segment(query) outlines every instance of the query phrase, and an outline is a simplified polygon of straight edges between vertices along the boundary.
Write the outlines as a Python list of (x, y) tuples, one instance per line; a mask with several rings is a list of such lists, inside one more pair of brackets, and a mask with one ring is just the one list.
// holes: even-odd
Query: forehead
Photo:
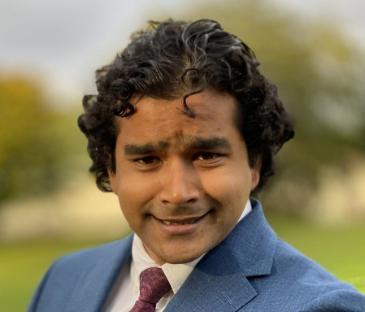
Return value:
[(194, 117), (184, 112), (184, 107), (182, 98), (170, 100), (150, 98), (145, 96), (139, 99), (135, 99), (134, 104), (136, 108), (136, 112), (128, 118), (117, 118), (118, 134), (118, 140), (124, 140), (126, 144), (164, 141), (177, 145), (183, 145), (187, 142), (192, 140), (196, 137), (215, 137), (223, 135), (221, 134), (229, 135), (233, 132), (237, 131), (234, 122), (234, 115), (236, 111), (236, 100), (230, 95), (209, 90), (189, 96), (186, 100), (189, 109), (193, 111)]

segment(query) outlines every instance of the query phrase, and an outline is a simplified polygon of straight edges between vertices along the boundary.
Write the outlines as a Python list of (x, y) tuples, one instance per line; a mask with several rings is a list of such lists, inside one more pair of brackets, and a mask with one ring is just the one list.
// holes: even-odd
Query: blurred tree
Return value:
[(204, 18), (212, 18), (220, 21), (224, 28), (235, 34), (252, 47), (262, 64), (261, 71), (278, 86), (280, 96), (293, 116), (296, 126), (296, 138), (285, 147), (279, 156), (278, 166), (281, 167), (275, 180), (262, 195), (271, 208), (287, 210), (296, 214), (302, 213), (317, 186), (318, 178), (323, 166), (346, 166), (348, 155), (355, 151), (365, 152), (365, 146), (363, 138), (365, 132), (365, 108), (364, 101), (365, 95), (364, 82), (365, 74), (364, 53), (342, 33), (338, 26), (325, 21), (301, 20), (299, 16), (290, 15), (268, 1), (250, 1), (228, 0), (223, 2), (201, 2), (188, 13), (189, 19)]
[(0, 77), (0, 208), (3, 201), (25, 195), (38, 195), (54, 190), (61, 180), (65, 172), (64, 168), (68, 159), (69, 152), (68, 145), (69, 137), (62, 134), (60, 122), (61, 118), (60, 113), (54, 111), (45, 103), (40, 90), (33, 82), (21, 77)]

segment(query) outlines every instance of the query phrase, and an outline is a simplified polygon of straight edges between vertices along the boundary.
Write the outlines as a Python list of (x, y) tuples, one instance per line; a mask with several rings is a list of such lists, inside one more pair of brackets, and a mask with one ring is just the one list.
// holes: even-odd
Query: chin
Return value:
[(198, 258), (206, 252), (204, 251), (199, 251), (191, 252), (181, 251), (179, 252), (175, 252), (171, 254), (166, 254), (164, 258), (164, 262), (174, 264), (178, 264), (187, 263), (192, 261)]
[(198, 258), (199, 256), (186, 257), (186, 256), (184, 257), (170, 257), (165, 261), (166, 263), (175, 264), (181, 264), (190, 262)]

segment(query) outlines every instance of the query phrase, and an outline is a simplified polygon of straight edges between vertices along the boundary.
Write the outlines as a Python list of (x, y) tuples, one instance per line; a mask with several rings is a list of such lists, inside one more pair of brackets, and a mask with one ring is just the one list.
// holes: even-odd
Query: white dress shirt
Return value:
[[(166, 276), (171, 286), (172, 290), (159, 300), (156, 306), (156, 312), (162, 312), (183, 284), (193, 270), (196, 265), (205, 254), (190, 262), (181, 264), (174, 264), (166, 263), (161, 266), (157, 265), (150, 257), (147, 253), (140, 238), (135, 234), (133, 234), (132, 251), (132, 260), (130, 264), (123, 267), (108, 299), (106, 306), (105, 312), (129, 312), (139, 297), (139, 276), (142, 271), (151, 267), (160, 267)], [(252, 209), (249, 199), (237, 223), (248, 214)]]

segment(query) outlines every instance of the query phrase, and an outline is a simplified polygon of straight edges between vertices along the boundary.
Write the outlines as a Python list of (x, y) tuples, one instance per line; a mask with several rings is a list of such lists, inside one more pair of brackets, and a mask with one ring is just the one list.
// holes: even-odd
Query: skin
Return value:
[(187, 100), (189, 108), (197, 115), (193, 119), (183, 112), (182, 99), (168, 100), (142, 97), (135, 104), (138, 111), (129, 118), (116, 117), (118, 132), (115, 155), (116, 163), (116, 172), (109, 172), (110, 180), (113, 191), (118, 197), (122, 211), (131, 228), (141, 239), (147, 252), (157, 264), (170, 263), (185, 263), (197, 258), (219, 244), (233, 229), (242, 212), (251, 192), (259, 183), (259, 165), (249, 167), (246, 145), (234, 123), (235, 99), (229, 95), (207, 90), (191, 96)]

